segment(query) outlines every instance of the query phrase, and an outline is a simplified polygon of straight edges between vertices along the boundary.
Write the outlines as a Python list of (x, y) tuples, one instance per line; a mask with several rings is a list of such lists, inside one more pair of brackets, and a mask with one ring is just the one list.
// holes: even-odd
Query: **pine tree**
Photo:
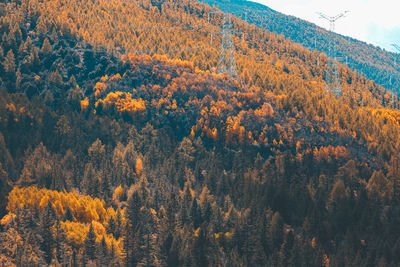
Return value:
[(5, 58), (3, 63), (3, 67), (5, 72), (11, 74), (15, 73), (16, 66), (14, 53), (13, 52), (12, 50), (9, 50)]
[(294, 236), (292, 231), (290, 231), (285, 235), (285, 239), (282, 245), (279, 254), (280, 252), (280, 262), (281, 266), (295, 266), (290, 262), (292, 249), (294, 245)]
[(64, 217), (63, 220), (66, 221), (74, 221), (74, 217), (71, 210), (69, 206), (67, 206), (64, 213)]
[(195, 266), (208, 266), (207, 254), (207, 248), (210, 244), (209, 245), (209, 240), (207, 236), (207, 233), (205, 229), (205, 224), (203, 224), (198, 231), (194, 241), (192, 253), (195, 262), (194, 263)]
[(16, 80), (15, 87), (18, 91), (20, 90), (21, 80), (22, 78), (20, 70), (18, 69), (16, 73)]
[(48, 55), (46, 54), (50, 54), (54, 51), (53, 50), (48, 38), (45, 38), (43, 42), (43, 44), (41, 50), (42, 53)]
[(54, 250), (53, 261), (56, 257), (56, 261), (61, 264), (68, 265), (71, 261), (72, 253), (72, 249), (68, 244), (68, 242), (65, 233), (61, 227), (60, 221), (56, 220), (53, 230), (54, 242), (55, 243), (54, 248), (56, 248)]
[(42, 240), (41, 244), (41, 248), (44, 253), (44, 257), (47, 263), (50, 264), (52, 260), (53, 254), (53, 250), (55, 246), (55, 241), (52, 232), (52, 228), (55, 222), (55, 220), (57, 216), (50, 201), (49, 201), (43, 212), (41, 213), (40, 218), (39, 229)]
[(277, 211), (273, 216), (269, 226), (268, 233), (270, 243), (269, 247), (274, 250), (280, 248), (280, 246), (283, 240), (283, 223), (279, 213)]
[(122, 221), (122, 216), (120, 210), (118, 210), (117, 213), (115, 223), (114, 237), (117, 239), (119, 239), (121, 235)]
[(140, 217), (141, 212), (140, 210), (142, 206), (142, 201), (138, 191), (134, 191), (128, 199), (128, 205), (126, 213), (127, 219), (125, 230), (124, 247), (126, 256), (125, 258), (125, 262), (127, 266), (136, 266), (138, 258), (137, 251), (137, 245), (138, 239), (137, 241), (138, 236), (137, 234), (141, 218)]
[(196, 198), (195, 198), (192, 203), (190, 214), (190, 216), (191, 218), (195, 229), (197, 229), (203, 221), (202, 219), (201, 208), (198, 206)]
[(8, 173), (1, 167), (3, 167), (1, 161), (0, 162), (0, 218), (3, 217), (5, 210), (6, 202), (7, 204), (6, 197), (8, 193), (11, 189), (10, 182), (8, 177)]
[(102, 143), (100, 139), (97, 139), (90, 147), (88, 150), (88, 154), (90, 158), (90, 160), (96, 170), (100, 170), (105, 162), (106, 154), (105, 147)]
[(100, 265), (108, 266), (109, 263), (111, 259), (110, 260), (110, 256), (108, 252), (107, 246), (104, 235), (99, 245), (97, 246), (96, 257), (97, 260)]
[(91, 223), (90, 226), (89, 231), (84, 241), (84, 257), (86, 262), (89, 260), (95, 260), (96, 258), (96, 244), (95, 239), (96, 241), (96, 235), (94, 231), (93, 226)]

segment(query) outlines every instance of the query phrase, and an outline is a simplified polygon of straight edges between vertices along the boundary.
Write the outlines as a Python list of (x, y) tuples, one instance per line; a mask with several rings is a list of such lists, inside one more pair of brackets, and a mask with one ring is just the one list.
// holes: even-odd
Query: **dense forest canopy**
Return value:
[[(310, 51), (282, 37), (234, 18), (234, 25), (245, 32), (245, 40), (235, 35), (236, 57), (242, 82), (214, 73), (218, 58), (219, 39), (210, 44), (210, 33), (219, 29), (220, 22), (217, 15), (209, 25), (206, 16), (213, 8), (197, 2), (186, 5), (159, 2), (58, 0), (54, 1), (22, 0), (0, 5), (0, 188), (0, 263), (10, 266), (32, 265), (103, 266), (396, 266), (400, 261), (400, 238), (397, 230), (400, 219), (400, 112), (394, 108), (385, 89), (341, 64), (343, 97), (337, 97), (325, 91), (323, 80), (327, 57), (323, 55), (318, 66), (319, 53)], [(203, 26), (188, 29), (190, 24)]]
[(333, 39), (336, 45), (337, 53), (337, 57), (342, 64), (347, 64), (350, 68), (356, 70), (366, 76), (367, 78), (375, 81), (390, 91), (395, 91), (399, 95), (400, 85), (400, 68), (398, 64), (400, 57), (398, 53), (393, 53), (373, 45), (357, 40), (353, 38), (329, 32), (312, 23), (305, 21), (293, 16), (288, 16), (273, 10), (261, 4), (252, 1), (234, 0), (229, 1), (221, 0), (205, 0), (206, 3), (220, 7), (223, 10), (230, 10), (242, 18), (255, 25), (284, 36), (312, 50), (321, 51), (328, 54), (329, 45), (329, 39)]

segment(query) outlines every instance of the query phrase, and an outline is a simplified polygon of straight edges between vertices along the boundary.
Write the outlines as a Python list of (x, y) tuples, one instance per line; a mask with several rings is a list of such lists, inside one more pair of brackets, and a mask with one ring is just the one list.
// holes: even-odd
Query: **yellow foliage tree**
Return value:
[(95, 105), (97, 108), (99, 104), (102, 104), (104, 108), (108, 108), (112, 106), (119, 112), (122, 113), (126, 112), (130, 114), (133, 114), (139, 111), (144, 111), (146, 108), (146, 102), (141, 99), (134, 99), (132, 98), (132, 94), (130, 93), (121, 92), (117, 91), (118, 92), (110, 92), (106, 97), (106, 98), (98, 100)]
[(136, 173), (139, 177), (143, 169), (143, 162), (141, 158), (139, 156), (136, 161), (136, 165), (135, 167)]
[(89, 105), (89, 101), (87, 97), (83, 100), (82, 99), (80, 103), (81, 107), (82, 112), (83, 111), (87, 110), (87, 109)]
[(67, 192), (61, 192), (45, 189), (40, 189), (35, 186), (20, 188), (15, 186), (9, 194), (8, 199), (7, 209), (10, 213), (14, 213), (19, 208), (25, 207), (30, 208), (38, 208), (42, 211), (47, 205), (49, 201), (55, 208), (57, 215), (62, 216), (68, 206), (74, 216), (79, 222), (86, 223), (97, 221), (101, 223), (107, 223), (108, 219), (115, 214), (115, 211), (111, 208), (106, 209), (104, 201), (84, 195), (80, 195), (75, 192), (65, 193)]

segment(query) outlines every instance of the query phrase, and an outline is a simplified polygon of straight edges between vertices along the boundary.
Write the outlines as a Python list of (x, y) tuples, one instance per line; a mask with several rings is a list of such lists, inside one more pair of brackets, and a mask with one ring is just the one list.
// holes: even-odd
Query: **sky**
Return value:
[(329, 1), (325, 0), (252, 0), (263, 4), (275, 10), (285, 14), (292, 15), (316, 24), (324, 28), (329, 29), (329, 22), (319, 18), (316, 12), (321, 12), (329, 16), (333, 16), (345, 11), (349, 11), (348, 15), (336, 22), (335, 32), (361, 40), (381, 47), (391, 51), (396, 51), (390, 44), (397, 43), (400, 47), (400, 1), (396, 0), (333, 0)]

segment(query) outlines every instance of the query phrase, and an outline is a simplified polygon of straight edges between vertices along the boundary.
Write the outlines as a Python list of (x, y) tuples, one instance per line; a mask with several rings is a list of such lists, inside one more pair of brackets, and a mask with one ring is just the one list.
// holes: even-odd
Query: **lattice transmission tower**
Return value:
[(217, 69), (217, 74), (224, 74), (228, 75), (232, 79), (238, 79), (237, 67), (235, 57), (235, 49), (233, 41), (233, 35), (236, 33), (242, 33), (239, 31), (235, 31), (232, 26), (232, 16), (230, 8), (230, 0), (228, 0), (228, 5), (227, 10), (223, 12), (222, 11), (210, 12), (213, 13), (219, 13), (223, 14), (223, 21), (222, 30), (217, 32), (213, 32), (212, 34), (218, 34), (222, 35), (220, 52), (219, 57)]
[[(395, 90), (396, 89), (392, 88), (392, 102), (394, 108), (395, 105)], [(392, 44), (392, 45), (395, 49), (396, 50), (400, 53), (400, 46), (396, 44)], [(398, 65), (396, 58), (395, 56), (394, 65), (396, 68)], [(392, 76), (391, 79), (391, 84), (393, 88), (393, 84), (392, 80), (393, 82)]]
[(333, 35), (335, 28), (335, 22), (341, 18), (345, 17), (348, 12), (347, 10), (343, 13), (339, 14), (335, 16), (328, 16), (322, 13), (317, 13), (321, 16), (319, 17), (326, 20), (330, 23), (329, 33), (328, 48), (328, 53), (327, 68), (325, 80), (325, 89), (328, 91), (340, 96), (342, 93), (340, 85), (340, 78), (338, 68), (338, 64), (336, 52), (336, 46), (335, 39)]

